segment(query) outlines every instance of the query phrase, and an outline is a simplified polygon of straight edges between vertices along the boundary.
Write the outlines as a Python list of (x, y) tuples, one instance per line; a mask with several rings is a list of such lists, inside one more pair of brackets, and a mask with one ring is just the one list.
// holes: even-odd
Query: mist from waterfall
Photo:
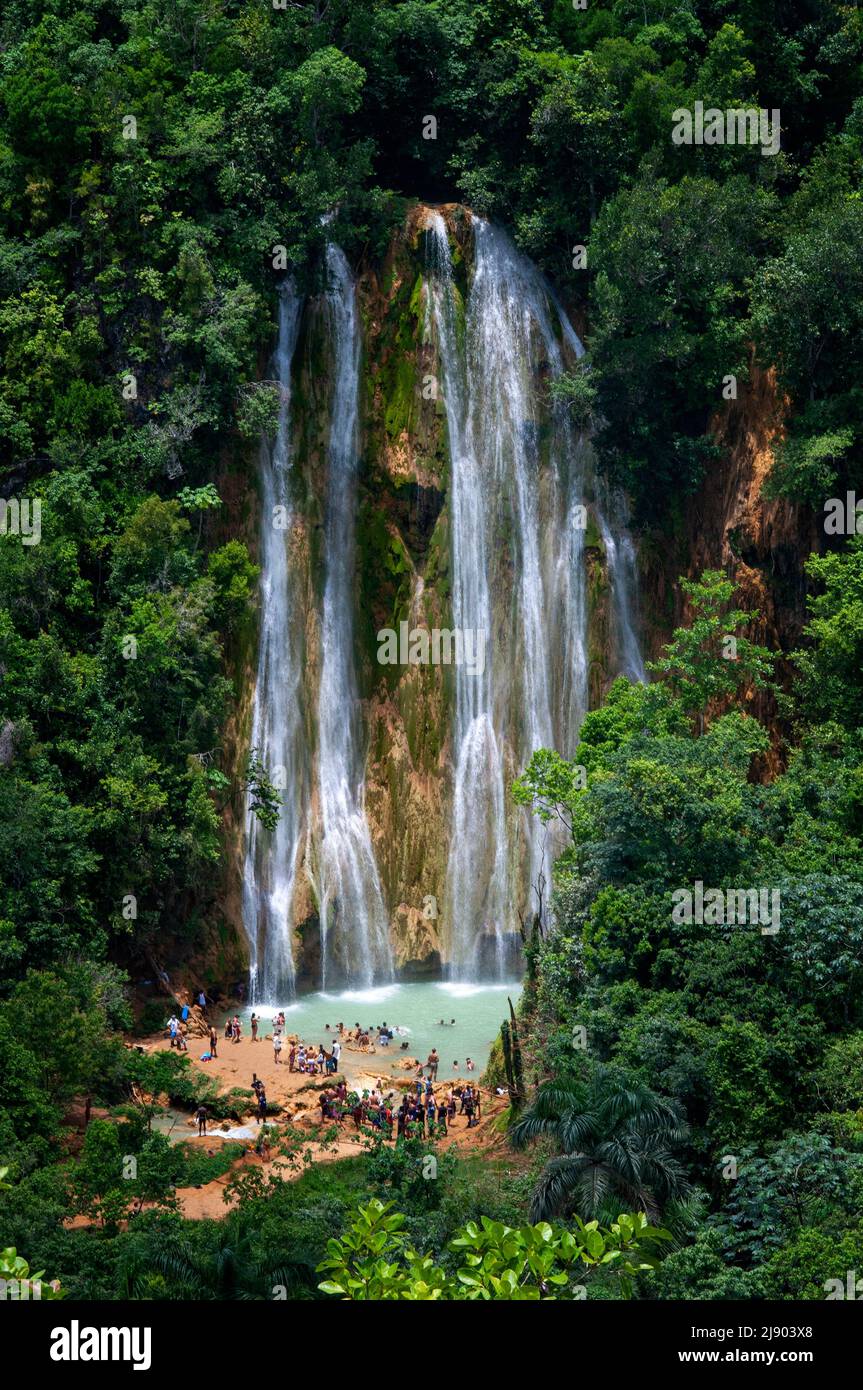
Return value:
[[(560, 408), (550, 408), (543, 398), (542, 378), (559, 376), (568, 365), (560, 339), (576, 357), (584, 348), (538, 269), (520, 254), (502, 231), (474, 217), (474, 271), (465, 311), (464, 352), (459, 352), (456, 287), (444, 218), (433, 212), (428, 223), (427, 320), (437, 342), (451, 461), (451, 533), (453, 626), (486, 632), (489, 655), (482, 678), (459, 666), (456, 671), (453, 810), (447, 881), (448, 961), (457, 978), (505, 972), (520, 913), (526, 919), (541, 907), (537, 885), (549, 886), (551, 861), (559, 847), (533, 815), (512, 805), (508, 787), (538, 748), (549, 747), (573, 757), (588, 696), (587, 622), (584, 506), (593, 484), (589, 448)], [(609, 580), (622, 643), (638, 652), (629, 605), (635, 556), (596, 508), (601, 528), (618, 547), (609, 556)]]
[(322, 302), (333, 359), (333, 383), (328, 446), (325, 533), (325, 574), (321, 621), (321, 675), (318, 702), (318, 778), (320, 822), (317, 850), (317, 875), (322, 952), (322, 985), (331, 973), (340, 973), (353, 984), (370, 985), (375, 979), (391, 977), (393, 968), (388, 922), (364, 806), (364, 747), (354, 664), (354, 602), (355, 518), (359, 456), (359, 406), (361, 335), (354, 280), (343, 252), (330, 243), (326, 255), (328, 287)]
[(260, 539), (260, 634), (250, 742), (280, 793), (279, 822), (272, 832), (262, 826), (247, 803), (246, 838), (242, 901), (243, 921), (249, 944), (251, 1000), (271, 1001), (293, 994), (295, 973), (292, 947), (294, 887), (308, 801), (308, 768), (303, 749), (301, 614), (298, 609), (288, 549), (292, 515), (288, 481), (291, 461), (291, 372), (303, 305), (291, 282), (284, 283), (278, 311), (278, 337), (271, 367), (279, 388), (278, 422), (274, 441), (262, 440), (260, 452), (260, 481), (262, 516)]

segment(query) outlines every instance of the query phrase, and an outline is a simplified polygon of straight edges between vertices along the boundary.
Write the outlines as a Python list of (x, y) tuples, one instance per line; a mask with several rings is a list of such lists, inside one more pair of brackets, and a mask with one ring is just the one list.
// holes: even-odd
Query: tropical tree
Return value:
[(689, 1187), (672, 1149), (687, 1138), (687, 1127), (678, 1104), (663, 1098), (613, 1068), (597, 1064), (586, 1081), (563, 1078), (543, 1083), (533, 1101), (509, 1130), (510, 1141), (520, 1150), (539, 1138), (550, 1138), (563, 1151), (546, 1164), (532, 1197), (529, 1218), (534, 1221), (575, 1213), (584, 1218), (606, 1218), (624, 1206), (644, 1210), (655, 1221), (662, 1203), (685, 1195)]
[(863, 723), (863, 698), (860, 675), (863, 658), (863, 537), (855, 535), (844, 550), (810, 556), (806, 564), (807, 575), (821, 587), (819, 592), (807, 597), (809, 621), (803, 631), (809, 646), (793, 653), (799, 674), (797, 697), (804, 716), (813, 722), (834, 721), (848, 729), (859, 728)]
[(707, 570), (695, 581), (680, 580), (680, 585), (690, 602), (693, 617), (687, 626), (676, 629), (661, 658), (648, 666), (650, 670), (665, 677), (703, 732), (708, 703), (732, 695), (748, 682), (760, 689), (768, 686), (774, 660), (770, 650), (740, 635), (740, 629), (757, 621), (759, 613), (729, 607), (736, 585), (720, 571)]
[(244, 1301), (286, 1297), (289, 1291), (305, 1285), (312, 1265), (297, 1251), (293, 1259), (270, 1261), (262, 1260), (255, 1244), (254, 1232), (249, 1225), (230, 1217), (225, 1222), (209, 1222), (203, 1230), (197, 1231), (182, 1227), (165, 1237), (155, 1232), (153, 1241), (146, 1241), (123, 1271), (127, 1296), (135, 1298), (145, 1296), (149, 1278), (155, 1273), (163, 1278), (172, 1296), (197, 1300)]

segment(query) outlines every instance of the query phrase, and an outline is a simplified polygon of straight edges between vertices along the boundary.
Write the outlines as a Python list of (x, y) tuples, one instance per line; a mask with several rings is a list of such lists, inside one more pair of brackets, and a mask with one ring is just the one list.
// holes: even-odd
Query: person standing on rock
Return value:
[(273, 1038), (274, 1060), (276, 1065), (280, 1063), (280, 1056), (283, 1045), (283, 1040), (281, 1034), (277, 1033)]
[(198, 1136), (206, 1136), (207, 1132), (207, 1119), (208, 1113), (206, 1107), (201, 1104), (194, 1115), (198, 1125)]
[(439, 1064), (439, 1055), (436, 1048), (433, 1047), (427, 1059), (427, 1065), (429, 1069), (429, 1077), (432, 1082), (436, 1082)]
[(209, 1036), (210, 1054), (213, 1059), (217, 1058), (217, 1032), (215, 1026), (211, 1025), (209, 1031)]
[(456, 1115), (456, 1098), (453, 1086), (451, 1085), (447, 1093), (447, 1110), (448, 1122), (452, 1123)]
[(251, 1030), (251, 1039), (253, 1042), (258, 1040), (258, 1020), (257, 1015), (253, 1012), (251, 1016), (250, 1024)]

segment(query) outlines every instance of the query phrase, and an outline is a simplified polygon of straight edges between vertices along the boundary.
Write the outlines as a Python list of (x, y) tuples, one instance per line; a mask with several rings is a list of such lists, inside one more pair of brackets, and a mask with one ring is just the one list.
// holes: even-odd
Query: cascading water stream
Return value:
[(451, 462), (451, 521), (453, 565), (452, 600), (454, 628), (481, 634), (487, 649), (482, 671), (456, 667), (454, 803), (451, 842), (460, 852), (450, 852), (447, 892), (450, 927), (449, 964), (457, 978), (471, 972), (479, 933), (503, 921), (506, 905), (506, 831), (502, 754), (494, 720), (490, 641), (493, 628), (489, 579), (487, 512), (491, 482), (485, 492), (477, 458), (471, 447), (467, 379), (458, 346), (452, 263), (445, 224), (440, 214), (432, 214), (429, 230), (430, 276), (427, 303), (427, 325), (433, 323), (438, 342)]
[(294, 885), (308, 799), (308, 770), (304, 752), (301, 688), (302, 653), (288, 545), (291, 517), (288, 477), (291, 459), (291, 371), (303, 304), (288, 281), (280, 297), (277, 345), (272, 363), (280, 394), (277, 430), (272, 446), (265, 440), (261, 443), (260, 474), (262, 508), (259, 653), (252, 719), (251, 743), (281, 794), (279, 821), (273, 832), (262, 827), (248, 806), (243, 886), (243, 920), (249, 943), (252, 1001), (273, 1001), (293, 993), (295, 975), (292, 944)]
[[(506, 935), (515, 931), (518, 911), (527, 916), (539, 906), (536, 888), (552, 851), (542, 827), (524, 811), (508, 811), (508, 785), (539, 747), (555, 747), (569, 757), (576, 751), (579, 725), (587, 706), (587, 616), (584, 551), (584, 505), (588, 451), (562, 411), (545, 408), (539, 391), (543, 374), (560, 375), (566, 363), (558, 333), (577, 357), (584, 350), (540, 272), (518, 253), (503, 232), (474, 218), (474, 273), (466, 310), (464, 366), (459, 357), (452, 261), (444, 218), (430, 215), (427, 317), (438, 343), (452, 469), (451, 506), (453, 620), (456, 627), (485, 632), (488, 657), (482, 678), (461, 667), (456, 673), (454, 801), (447, 890), (450, 962), (456, 977), (469, 978), (490, 967), (500, 975), (507, 969)], [(608, 561), (619, 634), (637, 653), (622, 546)], [(492, 937), (495, 949), (481, 959), (483, 942)]]
[(615, 649), (617, 672), (636, 682), (643, 683), (647, 680), (643, 657), (635, 631), (633, 615), (637, 609), (638, 594), (637, 571), (635, 548), (625, 523), (625, 508), (622, 499), (618, 498), (611, 503), (610, 511), (615, 523), (610, 523), (606, 510), (598, 505), (597, 514), (606, 556), (612, 600)]
[(327, 249), (328, 289), (324, 297), (324, 315), (332, 348), (334, 366), (329, 438), (325, 536), (325, 576), (321, 623), (322, 664), (318, 704), (318, 772), (320, 819), (317, 872), (321, 928), (323, 984), (329, 972), (342, 974), (350, 983), (368, 986), (377, 978), (390, 978), (393, 970), (387, 917), (364, 807), (363, 747), (353, 648), (353, 591), (355, 548), (355, 519), (359, 441), (360, 329), (354, 282), (342, 251), (331, 244)]

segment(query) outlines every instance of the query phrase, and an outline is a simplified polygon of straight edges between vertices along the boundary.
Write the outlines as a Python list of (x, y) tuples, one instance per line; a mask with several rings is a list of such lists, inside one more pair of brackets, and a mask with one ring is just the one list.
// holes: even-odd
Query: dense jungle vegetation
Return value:
[[(771, 734), (738, 706), (718, 649), (729, 630), (740, 634), (741, 673), (757, 684), (771, 679), (771, 654), (746, 643), (731, 584), (708, 572), (692, 590), (694, 621), (674, 634), (647, 687), (618, 681), (585, 723), (579, 756), (588, 785), (552, 749), (536, 756), (514, 795), (566, 827), (569, 845), (553, 871), (558, 930), (531, 940), (512, 1141), (531, 1161), (476, 1167), (441, 1156), (437, 1183), (416, 1181), (417, 1154), (370, 1154), (267, 1191), (251, 1182), (224, 1221), (186, 1222), (170, 1210), (173, 1185), (207, 1179), (126, 1104), (133, 1083), (193, 1106), (201, 1093), (179, 1059), (145, 1059), (123, 1047), (132, 979), (168, 939), (193, 946), (219, 886), (221, 810), (233, 792), (222, 751), (235, 696), (228, 659), (253, 631), (256, 567), (219, 490), (225, 459), (253, 446), (273, 402), (254, 386), (273, 342), (277, 287), (286, 267), (310, 285), (319, 277), (324, 215), (355, 265), (379, 258), (411, 199), (459, 200), (508, 227), (584, 324), (588, 369), (568, 383), (573, 406), (594, 429), (600, 468), (631, 493), (635, 531), (671, 525), (718, 454), (708, 428), (727, 378), (773, 367), (788, 415), (769, 485), (776, 495), (814, 507), (863, 483), (863, 14), (826, 0), (569, 0), (309, 0), (5, 0), (0, 10), (0, 459), (3, 496), (41, 500), (41, 543), (0, 535), (0, 1052), (0, 1239), (77, 1297), (233, 1297), (284, 1284), (292, 1297), (316, 1298), (329, 1237), (349, 1231), (359, 1202), (396, 1199), (413, 1245), (453, 1271), (452, 1237), (470, 1221), (611, 1221), (640, 1209), (669, 1233), (655, 1268), (633, 1272), (630, 1291), (605, 1267), (586, 1269), (589, 1298), (823, 1298), (825, 1281), (863, 1266), (863, 542), (829, 537), (807, 564), (809, 619), (782, 701), (789, 739), (780, 776), (754, 780)], [(672, 891), (695, 880), (781, 889), (782, 931), (773, 935), (672, 923)], [(695, 104), (780, 110), (782, 148), (673, 145), (672, 111)], [(73, 1158), (61, 1145), (64, 1107), (83, 1096), (108, 1108)], [(126, 1154), (140, 1159), (134, 1184), (117, 1178)], [(62, 1220), (83, 1210), (96, 1225), (69, 1230)]]

